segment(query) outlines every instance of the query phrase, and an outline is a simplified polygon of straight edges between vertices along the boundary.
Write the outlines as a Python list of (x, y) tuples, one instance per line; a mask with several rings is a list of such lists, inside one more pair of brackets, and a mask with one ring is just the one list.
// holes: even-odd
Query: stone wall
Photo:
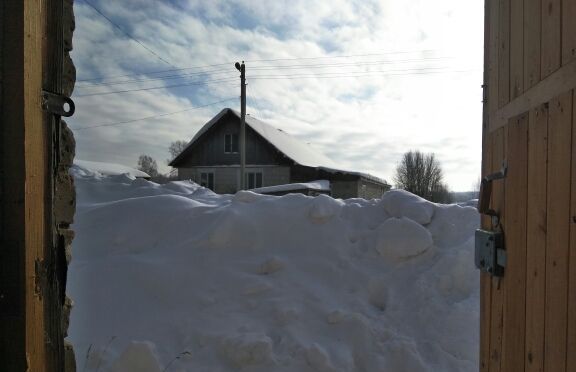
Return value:
[[(74, 233), (70, 226), (73, 222), (76, 203), (76, 197), (73, 178), (69, 173), (69, 169), (72, 165), (75, 154), (75, 142), (73, 134), (64, 120), (60, 120), (60, 126), (58, 144), (59, 150), (55, 181), (54, 208), (55, 231), (57, 250), (64, 251), (66, 267), (62, 269), (67, 273), (67, 266), (70, 262), (72, 253), (71, 249)], [(68, 97), (72, 95), (76, 78), (76, 71), (70, 56), (70, 52), (73, 46), (72, 39), (75, 23), (73, 8), (73, 0), (64, 0), (63, 19), (63, 33), (64, 51), (62, 85), (62, 93)], [(74, 352), (71, 344), (66, 341), (64, 345), (65, 350), (64, 359), (66, 372), (74, 372), (76, 368)], [(67, 335), (70, 313), (73, 302), (66, 295), (63, 307), (62, 329), (64, 337)], [(63, 289), (65, 290), (66, 273), (64, 275)]]

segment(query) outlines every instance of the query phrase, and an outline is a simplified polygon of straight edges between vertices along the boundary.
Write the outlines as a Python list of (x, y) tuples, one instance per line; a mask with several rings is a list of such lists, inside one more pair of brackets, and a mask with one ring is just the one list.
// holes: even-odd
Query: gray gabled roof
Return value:
[[(364, 173), (348, 171), (344, 170), (329, 158), (314, 149), (309, 145), (288, 134), (282, 130), (274, 127), (262, 121), (246, 115), (246, 124), (261, 136), (274, 147), (288, 158), (300, 165), (315, 168), (320, 168), (332, 172), (338, 172), (362, 176), (385, 184), (385, 181)], [(199, 130), (181, 153), (174, 159), (170, 162), (169, 166), (176, 166), (185, 155), (194, 143), (199, 140), (202, 136), (206, 132), (223, 118), (227, 114), (231, 114), (240, 119), (240, 113), (229, 108), (225, 108), (209, 121)]]

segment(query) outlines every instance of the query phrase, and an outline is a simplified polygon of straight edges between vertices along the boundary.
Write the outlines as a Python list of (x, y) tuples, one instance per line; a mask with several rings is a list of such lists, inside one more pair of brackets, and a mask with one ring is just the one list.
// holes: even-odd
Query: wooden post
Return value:
[(44, 339), (44, 315), (42, 291), (40, 287), (41, 265), (46, 238), (45, 219), (46, 162), (45, 155), (47, 129), (43, 124), (43, 114), (41, 106), (42, 74), (42, 37), (44, 23), (40, 1), (8, 1), (3, 3), (2, 84), (2, 178), (2, 222), (1, 239), (0, 302), (0, 358), (4, 369), (12, 371), (46, 371), (46, 353)]
[(240, 182), (241, 184), (239, 189), (242, 190), (246, 188), (246, 174), (245, 170), (246, 164), (246, 131), (245, 127), (246, 105), (246, 94), (245, 71), (245, 65), (243, 61), (241, 65), (237, 63), (236, 66), (241, 72), (241, 114), (240, 137)]
[[(74, 80), (74, 68), (69, 58), (65, 60), (66, 53), (70, 50), (73, 25), (72, 4), (70, 0), (45, 0), (41, 1), (0, 1), (0, 214), (0, 371), (23, 371), (56, 372), (73, 370), (73, 364), (64, 365), (65, 354), (64, 333), (67, 327), (67, 319), (63, 316), (65, 305), (65, 280), (66, 266), (65, 249), (70, 244), (73, 233), (68, 228), (71, 223), (74, 209), (74, 190), (67, 172), (73, 157), (73, 136), (68, 130), (62, 136), (61, 129), (67, 129), (57, 116), (43, 110), (42, 99), (43, 90), (70, 96)], [(60, 138), (66, 142), (66, 150), (62, 151), (58, 145)], [(68, 76), (64, 77), (63, 70), (68, 71)]]

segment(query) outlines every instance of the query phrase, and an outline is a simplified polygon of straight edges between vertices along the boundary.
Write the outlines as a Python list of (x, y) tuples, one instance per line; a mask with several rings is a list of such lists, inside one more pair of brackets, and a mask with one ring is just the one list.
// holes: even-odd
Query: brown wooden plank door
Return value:
[(498, 171), (504, 166), (508, 167), (505, 179), (494, 181), (490, 207), (499, 217), (499, 221), (484, 217), (481, 224), (485, 230), (502, 230), (507, 260), (504, 275), (499, 279), (481, 271), (480, 371), (526, 371), (555, 372), (576, 371), (576, 122), (575, 118), (576, 58), (576, 0), (485, 0), (485, 90), (483, 133), (483, 177)]

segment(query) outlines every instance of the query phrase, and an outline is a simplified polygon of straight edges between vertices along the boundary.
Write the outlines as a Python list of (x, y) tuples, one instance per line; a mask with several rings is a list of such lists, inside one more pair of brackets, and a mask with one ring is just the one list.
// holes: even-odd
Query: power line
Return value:
[[(395, 51), (379, 53), (371, 53), (351, 55), (322, 56), (316, 57), (299, 57), (287, 58), (265, 59), (246, 60), (246, 62), (270, 62), (287, 61), (310, 60), (328, 59), (351, 58), (362, 57), (379, 56), (403, 54), (418, 53), (426, 53), (438, 51), (434, 49), (427, 49), (425, 50), (401, 51)], [(76, 82), (85, 82), (89, 81), (110, 79), (124, 77), (143, 75), (148, 75), (169, 72), (182, 71), (192, 69), (215, 67), (230, 65), (234, 65), (234, 62), (227, 62), (223, 63), (206, 65), (200, 65), (183, 68), (170, 69), (166, 70), (159, 70), (141, 73), (118, 75), (97, 77), (86, 79), (80, 79)], [(250, 68), (263, 67), (265, 66), (253, 66)], [(282, 67), (281, 65), (276, 67)]]
[(365, 74), (349, 75), (333, 75), (329, 76), (315, 75), (303, 75), (299, 76), (289, 75), (268, 75), (256, 76), (250, 77), (250, 80), (280, 80), (284, 79), (289, 80), (300, 79), (313, 78), (320, 79), (343, 78), (358, 78), (365, 77), (388, 76), (417, 75), (439, 74), (446, 73), (465, 73), (477, 71), (472, 69), (470, 70), (434, 71), (428, 71), (399, 73), (379, 74), (381, 73), (375, 74), (373, 72)]
[(222, 63), (209, 65), (195, 66), (184, 68), (180, 68), (164, 70), (159, 70), (147, 72), (128, 74), (121, 75), (105, 76), (97, 77), (86, 79), (77, 80), (77, 82), (86, 82), (98, 80), (103, 80), (117, 78), (136, 76), (158, 74), (162, 73), (180, 71), (192, 69), (202, 68), (215, 67), (227, 65), (233, 65), (233, 62), (228, 62), (226, 63)]
[[(269, 75), (252, 75), (249, 80), (269, 80), (286, 79), (291, 80), (295, 79), (314, 78), (320, 79), (325, 78), (354, 78), (376, 76), (418, 75), (440, 73), (458, 73), (471, 72), (475, 70), (456, 70), (434, 71), (443, 69), (445, 67), (429, 67), (431, 68), (417, 69), (391, 70), (352, 72), (353, 71), (343, 72), (335, 72), (308, 74), (286, 75), (279, 74)], [(76, 97), (83, 97), (116, 94), (132, 92), (152, 90), (197, 85), (206, 85), (216, 83), (225, 83), (235, 81), (235, 78), (224, 78), (220, 79), (214, 79), (201, 82), (191, 82), (155, 87), (131, 89), (117, 91), (101, 92), (77, 95)]]
[(371, 53), (351, 55), (324, 56), (314, 57), (303, 57), (287, 58), (265, 59), (245, 60), (245, 62), (276, 62), (280, 61), (301, 60), (313, 60), (322, 59), (345, 58), (351, 58), (360, 57), (375, 56), (392, 55), (399, 54), (422, 53), (438, 51), (433, 49), (429, 49), (427, 50), (403, 51), (398, 51), (379, 53)]
[(181, 110), (177, 111), (160, 114), (141, 118), (124, 121), (103, 124), (99, 124), (82, 127), (76, 128), (71, 128), (75, 131), (101, 127), (114, 126), (128, 124), (149, 119), (167, 116), (176, 114), (197, 109), (206, 107), (238, 99), (237, 97), (234, 97), (200, 106), (196, 106)]
[(126, 36), (131, 39), (160, 60), (165, 63), (173, 67), (177, 67), (172, 64), (163, 58), (155, 52), (140, 41), (120, 27), (120, 26), (108, 17), (95, 6), (87, 0), (82, 0), (111, 24)]
[(235, 78), (227, 78), (225, 79), (219, 79), (209, 80), (202, 82), (191, 82), (164, 86), (134, 89), (123, 90), (119, 91), (113, 91), (105, 92), (93, 93), (78, 95), (75, 97), (83, 97), (104, 95), (124, 93), (142, 91), (171, 88), (176, 87), (188, 86), (199, 85), (206, 85), (219, 82), (218, 83), (235, 81)]
[(326, 63), (318, 64), (310, 64), (304, 65), (300, 64), (296, 65), (267, 66), (257, 66), (251, 67), (251, 70), (271, 70), (294, 69), (314, 68), (337, 67), (345, 67), (350, 66), (354, 67), (374, 65), (388, 64), (405, 63), (416, 63), (432, 61), (439, 61), (448, 58), (446, 57), (432, 57), (430, 58), (415, 59), (399, 60), (381, 60), (377, 61), (357, 62)]
[[(252, 67), (251, 70), (263, 71), (266, 70), (287, 70), (310, 69), (345, 67), (351, 67), (374, 66), (389, 64), (406, 63), (414, 63), (432, 61), (439, 61), (447, 58), (445, 57), (436, 57), (432, 58), (399, 60), (385, 60), (365, 62), (348, 62), (344, 63), (320, 64), (294, 65), (272, 66), (260, 66)], [(94, 83), (89, 86), (106, 86), (141, 82), (185, 78), (191, 76), (220, 74), (227, 73), (232, 73), (231, 69), (224, 68), (214, 70), (194, 72), (183, 74), (168, 75), (152, 78), (147, 78), (117, 81)]]
[(306, 77), (329, 76), (337, 76), (353, 74), (370, 74), (377, 73), (400, 72), (419, 72), (429, 70), (438, 70), (447, 69), (441, 66), (439, 67), (424, 67), (420, 68), (398, 69), (381, 70), (361, 71), (348, 71), (326, 72), (321, 72), (309, 73), (303, 72), (295, 74), (279, 74), (265, 75), (261, 74), (251, 75), (250, 78), (261, 77), (296, 77)]
[(204, 75), (208, 76), (217, 74), (219, 75), (225, 73), (232, 73), (231, 69), (219, 69), (217, 70), (199, 72), (184, 74), (170, 75), (153, 78), (134, 79), (130, 80), (116, 81), (109, 82), (93, 83), (89, 85), (79, 86), (79, 88), (87, 88), (99, 86), (105, 86), (143, 82), (153, 81), (175, 79), (182, 78), (187, 78), (192, 76), (196, 76), (196, 77)]

